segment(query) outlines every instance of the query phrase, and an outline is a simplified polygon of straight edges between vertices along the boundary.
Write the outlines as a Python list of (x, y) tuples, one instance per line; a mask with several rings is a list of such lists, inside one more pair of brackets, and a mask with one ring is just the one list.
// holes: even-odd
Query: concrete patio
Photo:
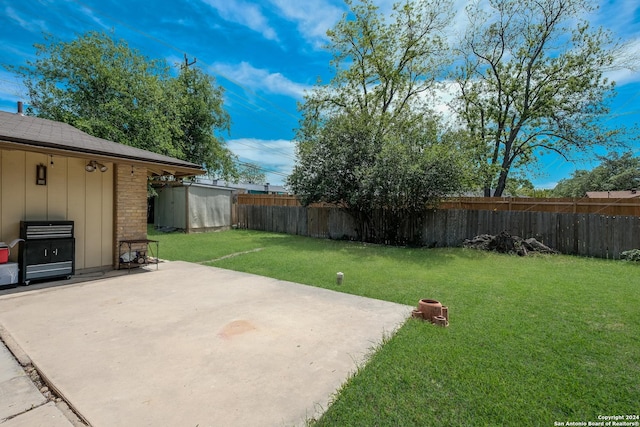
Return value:
[(0, 323), (10, 337), (74, 409), (92, 426), (232, 426), (249, 425), (272, 426), (298, 426), (320, 415), (327, 407), (332, 395), (386, 334), (390, 334), (410, 316), (413, 307), (355, 296), (249, 274), (181, 262), (161, 263), (160, 269), (80, 283), (0, 296)]

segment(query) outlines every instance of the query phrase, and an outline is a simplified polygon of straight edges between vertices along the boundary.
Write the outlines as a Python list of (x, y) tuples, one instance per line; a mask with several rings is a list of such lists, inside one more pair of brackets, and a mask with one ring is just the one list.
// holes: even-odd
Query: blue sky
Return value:
[[(130, 0), (41, 0), (19, 1), (0, 0), (0, 63), (20, 65), (35, 57), (34, 43), (42, 43), (44, 31), (66, 41), (89, 30), (114, 31), (115, 38), (127, 40), (128, 44), (150, 58), (164, 58), (171, 64), (183, 63), (185, 53), (190, 61), (197, 57), (197, 66), (217, 79), (217, 83), (225, 87), (225, 106), (232, 119), (231, 133), (225, 136), (228, 146), (242, 161), (258, 163), (263, 167), (271, 184), (282, 184), (294, 163), (294, 132), (299, 118), (296, 107), (306, 89), (311, 88), (320, 77), (326, 82), (331, 78), (330, 55), (321, 48), (326, 41), (325, 32), (339, 20), (346, 9), (342, 0), (160, 0), (152, 1)], [(599, 12), (589, 17), (593, 24), (607, 27), (623, 40), (633, 43), (636, 52), (640, 52), (640, 2), (636, 0), (601, 1)], [(608, 76), (618, 82), (618, 95), (611, 105), (611, 113), (606, 122), (611, 125), (640, 123), (640, 71), (620, 70)], [(542, 167), (536, 176), (529, 177), (537, 187), (553, 187), (558, 180), (567, 177), (577, 168), (593, 168), (597, 162), (568, 163), (555, 155), (543, 156)], [(17, 100), (28, 102), (22, 81), (0, 67), (0, 110), (15, 112)], [(464, 25), (465, 19), (460, 13), (452, 28), (457, 33)], [(384, 12), (390, 10), (391, 1), (381, 0), (379, 4)], [(457, 10), (462, 11), (466, 1), (456, 0)], [(640, 142), (632, 147), (635, 154), (640, 155)]]

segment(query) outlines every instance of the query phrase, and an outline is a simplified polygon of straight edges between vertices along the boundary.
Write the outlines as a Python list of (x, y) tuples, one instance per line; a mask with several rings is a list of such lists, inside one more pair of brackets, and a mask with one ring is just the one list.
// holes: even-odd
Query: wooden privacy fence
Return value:
[(237, 204), (242, 205), (248, 205), (271, 206), (302, 206), (296, 196), (271, 194), (238, 194)]
[[(482, 234), (497, 234), (503, 231), (526, 238), (532, 237), (562, 253), (592, 257), (618, 259), (623, 251), (640, 247), (640, 217), (590, 214), (526, 211), (439, 209), (424, 212), (423, 216), (407, 222), (402, 231), (408, 234), (408, 240), (418, 233), (422, 245), (432, 247), (459, 247), (464, 240)], [(339, 239), (358, 239), (356, 224), (351, 216), (340, 208), (319, 207), (238, 205), (238, 227), (243, 228), (300, 235), (312, 237)]]
[[(526, 211), (566, 213), (577, 213), (611, 215), (623, 215), (640, 216), (640, 198), (624, 199), (618, 199), (612, 198), (606, 199), (574, 198), (527, 198), (505, 197), (460, 197), (447, 199), (440, 204), (439, 209), (485, 210), (498, 211)], [(238, 199), (238, 205), (285, 206), (301, 206), (297, 197), (292, 195), (277, 195), (239, 194)], [(321, 205), (311, 205), (317, 207)]]
[(531, 211), (565, 213), (577, 213), (611, 215), (627, 215), (640, 216), (640, 198), (524, 198), (508, 197), (504, 198), (498, 197), (462, 197), (448, 199), (442, 202), (439, 208), (444, 209), (487, 210), (510, 211)]

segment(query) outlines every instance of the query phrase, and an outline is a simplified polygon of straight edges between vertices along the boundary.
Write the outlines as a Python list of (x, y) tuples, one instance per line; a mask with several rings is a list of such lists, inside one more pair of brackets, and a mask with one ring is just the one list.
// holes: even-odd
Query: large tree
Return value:
[(44, 44), (35, 44), (37, 57), (25, 66), (7, 67), (23, 78), (29, 97), (28, 114), (68, 123), (92, 135), (204, 165), (210, 173), (220, 172), (228, 174), (233, 172), (233, 164), (230, 153), (215, 132), (229, 130), (229, 117), (223, 108), (222, 89), (216, 86), (212, 78), (195, 69), (183, 69), (178, 76), (174, 76), (165, 61), (147, 58), (132, 48), (123, 40), (116, 41), (106, 33), (88, 32), (71, 41), (64, 42), (46, 34)]
[(481, 0), (467, 6), (470, 25), (460, 47), (464, 64), (458, 68), (456, 79), (460, 89), (458, 112), (470, 135), (470, 149), (477, 167), (477, 175), (486, 195), (501, 196), (511, 171), (522, 167), (531, 166), (541, 152), (554, 152), (566, 158), (579, 151), (614, 142), (617, 131), (607, 131), (602, 119), (608, 111), (607, 101), (614, 93), (614, 83), (604, 78), (604, 72), (613, 67), (618, 46), (607, 31), (593, 28), (582, 18), (594, 9), (593, 2), (585, 0)]
[(621, 155), (616, 152), (611, 152), (606, 157), (600, 156), (596, 157), (602, 162), (596, 167), (590, 171), (580, 169), (575, 171), (570, 178), (561, 180), (553, 190), (553, 195), (557, 197), (585, 197), (587, 191), (615, 191), (637, 189), (640, 187), (640, 157), (633, 157), (632, 152), (626, 152)]
[[(303, 118), (297, 133), (297, 161), (288, 184), (304, 203), (325, 202), (338, 204), (350, 211), (359, 223), (362, 238), (394, 242), (402, 221), (448, 193), (458, 189), (461, 181), (461, 168), (451, 141), (447, 140), (437, 118), (428, 106), (431, 94), (448, 61), (442, 32), (450, 20), (450, 3), (442, 0), (404, 2), (395, 5), (393, 15), (388, 23), (371, 0), (347, 1), (350, 10), (336, 26), (327, 33), (330, 41), (328, 48), (333, 54), (334, 77), (329, 84), (319, 85), (306, 96), (301, 108)], [(384, 209), (390, 222), (396, 223), (385, 236), (374, 234), (378, 227), (372, 223), (376, 209)]]
[(205, 165), (209, 175), (222, 175), (226, 178), (238, 178), (238, 169), (233, 165), (237, 158), (229, 151), (219, 132), (230, 130), (230, 118), (223, 105), (223, 88), (216, 85), (213, 77), (203, 72), (198, 67), (183, 66), (178, 77), (171, 80), (172, 85), (168, 92), (177, 102), (175, 112), (176, 120), (180, 127), (179, 132), (174, 140), (175, 144), (184, 158), (196, 163)]

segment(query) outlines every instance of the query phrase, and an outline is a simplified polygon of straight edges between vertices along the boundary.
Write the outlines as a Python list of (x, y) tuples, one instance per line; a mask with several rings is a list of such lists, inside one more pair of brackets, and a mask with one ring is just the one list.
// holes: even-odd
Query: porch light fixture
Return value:
[(108, 167), (94, 160), (92, 161), (91, 161), (85, 166), (85, 170), (88, 172), (93, 172), (97, 169), (98, 169), (102, 172), (106, 172), (108, 169)]
[(40, 163), (40, 164), (36, 166), (36, 185), (46, 185), (47, 183), (47, 168), (44, 164)]

